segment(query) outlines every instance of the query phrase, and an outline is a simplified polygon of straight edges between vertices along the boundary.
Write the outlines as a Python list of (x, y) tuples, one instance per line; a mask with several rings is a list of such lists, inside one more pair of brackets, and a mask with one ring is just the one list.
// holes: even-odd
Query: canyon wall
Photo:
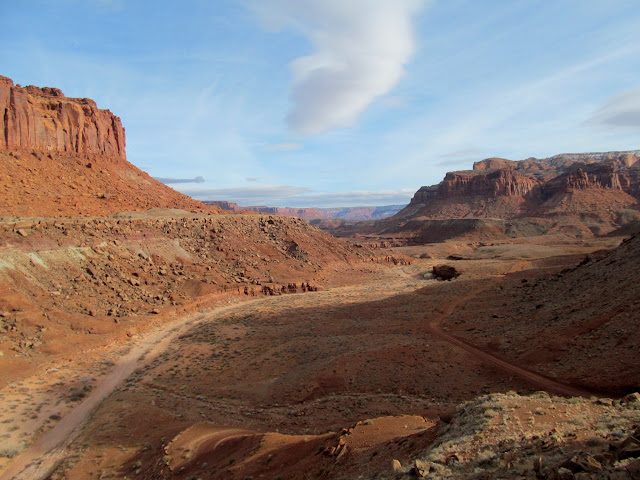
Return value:
[[(470, 202), (481, 198), (486, 202), (499, 197), (523, 199), (529, 201), (528, 206), (539, 204), (556, 195), (568, 193), (577, 190), (599, 189), (623, 192), (640, 201), (640, 151), (630, 152), (611, 152), (587, 154), (564, 154), (544, 159), (531, 158), (523, 161), (514, 161), (498, 158), (491, 158), (473, 163), (473, 170), (452, 172), (447, 173), (443, 181), (437, 185), (421, 187), (414, 195), (409, 207), (426, 206), (434, 202), (451, 201)], [(522, 203), (513, 204), (520, 208)], [(523, 213), (515, 211), (511, 214)]]
[(449, 172), (440, 184), (421, 187), (414, 195), (409, 205), (397, 214), (372, 229), (377, 232), (393, 231), (399, 224), (404, 232), (409, 229), (409, 222), (415, 220), (425, 223), (434, 220), (461, 219), (493, 219), (503, 221), (526, 219), (534, 223), (552, 221), (551, 225), (568, 225), (581, 235), (602, 235), (640, 221), (640, 151), (570, 154), (562, 154), (542, 159), (530, 158), (520, 161), (514, 161), (501, 158), (490, 158), (473, 163), (473, 170)]
[(483, 171), (479, 174), (475, 172), (449, 172), (441, 183), (435, 186), (421, 187), (414, 196), (410, 203), (424, 203), (437, 198), (446, 198), (458, 196), (469, 196), (477, 195), (487, 197), (526, 195), (541, 184), (537, 179), (521, 174), (510, 168)]
[(59, 89), (47, 87), (41, 88), (33, 86), (21, 87), (8, 78), (0, 76), (0, 192), (0, 216), (49, 217), (103, 216), (125, 211), (164, 208), (217, 213), (219, 209), (207, 206), (159, 182), (127, 161), (125, 150), (125, 132), (120, 119), (108, 110), (99, 109), (92, 99), (67, 98)]
[(99, 109), (93, 100), (84, 98), (68, 98), (59, 89), (47, 87), (41, 88), (33, 86), (22, 87), (14, 85), (12, 80), (0, 75), (0, 149), (5, 150), (27, 149), (82, 154), (99, 154), (125, 159), (125, 132), (120, 119), (108, 110)]

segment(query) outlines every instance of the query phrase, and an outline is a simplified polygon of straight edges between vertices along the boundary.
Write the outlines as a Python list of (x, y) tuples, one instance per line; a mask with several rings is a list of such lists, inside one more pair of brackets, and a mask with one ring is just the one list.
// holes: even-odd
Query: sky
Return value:
[(470, 169), (474, 162), (494, 155), (515, 160), (568, 153), (640, 149), (640, 3), (636, 0), (309, 0), (154, 0), (1, 0), (0, 74), (12, 78), (16, 84), (58, 87), (68, 96), (91, 98), (120, 117), (126, 129), (127, 160), (176, 189), (201, 200), (228, 200), (244, 206), (323, 207), (406, 204), (420, 186), (439, 183), (447, 171)]

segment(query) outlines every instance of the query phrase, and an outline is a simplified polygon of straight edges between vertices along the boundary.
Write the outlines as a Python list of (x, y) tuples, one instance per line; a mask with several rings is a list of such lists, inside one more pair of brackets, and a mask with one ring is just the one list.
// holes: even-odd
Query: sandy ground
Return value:
[[(340, 447), (340, 432), (368, 419), (381, 427), (383, 441), (367, 446), (367, 467), (373, 472), (388, 468), (390, 456), (407, 459), (422, 442), (425, 448), (433, 437), (438, 418), (448, 418), (455, 404), (483, 393), (514, 391), (525, 393), (541, 389), (569, 395), (590, 393), (575, 386), (534, 373), (524, 365), (512, 364), (446, 332), (440, 325), (474, 298), (503, 281), (505, 274), (531, 270), (554, 270), (577, 263), (581, 254), (603, 247), (593, 244), (577, 246), (538, 245), (531, 248), (529, 258), (523, 261), (504, 244), (500, 254), (487, 255), (481, 249), (475, 258), (455, 261), (464, 275), (452, 282), (437, 282), (429, 277), (431, 266), (443, 263), (442, 258), (417, 260), (412, 265), (381, 269), (364, 282), (306, 294), (259, 298), (172, 323), (170, 327), (131, 341), (132, 347), (127, 356), (120, 357), (107, 375), (97, 380), (93, 391), (32, 447), (13, 459), (12, 472), (20, 470), (54, 444), (62, 443), (38, 468), (24, 473), (20, 478), (37, 478), (53, 467), (59, 478), (118, 477), (129, 471), (138, 472), (136, 478), (187, 478), (195, 472), (203, 478), (244, 478), (250, 474), (286, 474), (286, 478), (308, 478), (301, 463), (292, 461), (301, 443), (315, 446), (300, 458), (327, 478), (344, 478), (362, 468), (363, 457), (353, 446), (344, 454), (316, 455), (322, 450)], [(220, 431), (236, 433), (222, 436), (226, 448), (200, 449), (195, 457), (175, 462), (165, 448), (182, 432), (204, 422), (215, 437)], [(406, 416), (432, 419), (430, 425), (416, 432), (406, 432), (411, 447), (397, 439), (403, 436), (379, 419)], [(472, 248), (429, 246), (402, 252), (411, 255), (473, 252)], [(274, 454), (280, 461), (267, 469), (258, 460)], [(82, 430), (78, 430), (94, 408), (104, 398)], [(280, 445), (265, 453), (264, 443)]]

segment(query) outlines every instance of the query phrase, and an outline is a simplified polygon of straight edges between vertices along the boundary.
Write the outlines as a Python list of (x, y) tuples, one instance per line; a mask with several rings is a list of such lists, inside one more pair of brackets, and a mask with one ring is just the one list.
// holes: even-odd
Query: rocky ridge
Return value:
[[(325, 283), (328, 274), (341, 269), (356, 270), (358, 264), (372, 260), (368, 251), (351, 247), (297, 219), (251, 215), (199, 215), (172, 211), (170, 216), (160, 216), (155, 212), (96, 219), (25, 220), (0, 224), (0, 333), (0, 385), (50, 357), (64, 354), (70, 335), (78, 345), (101, 343), (116, 331), (135, 329), (148, 317), (203, 299), (215, 301), (228, 296), (246, 297), (312, 291)], [(22, 365), (17, 371), (10, 366)]]
[(484, 396), (460, 406), (458, 412), (440, 432), (435, 442), (411, 465), (403, 466), (397, 461), (392, 466), (393, 474), (383, 478), (476, 479), (502, 478), (507, 479), (573, 480), (584, 479), (636, 479), (640, 477), (640, 428), (640, 395), (636, 393), (615, 401), (605, 398), (563, 398), (550, 396), (545, 391), (525, 397), (509, 392)]

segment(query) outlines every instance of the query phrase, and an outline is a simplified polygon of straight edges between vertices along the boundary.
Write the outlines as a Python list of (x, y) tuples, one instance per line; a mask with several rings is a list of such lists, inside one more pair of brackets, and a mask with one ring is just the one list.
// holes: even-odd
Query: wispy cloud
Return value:
[(244, 205), (265, 204), (285, 198), (290, 198), (306, 192), (311, 192), (307, 187), (280, 185), (266, 185), (262, 186), (242, 187), (216, 189), (216, 188), (209, 189), (205, 188), (191, 189), (181, 189), (182, 192), (199, 200), (225, 200), (235, 202)]
[(354, 191), (309, 193), (292, 198), (287, 206), (298, 207), (337, 207), (360, 206), (379, 206), (408, 204), (411, 198), (415, 192), (414, 189), (401, 189), (397, 190), (365, 191)]
[(253, 4), (264, 24), (274, 30), (293, 28), (308, 38), (315, 50), (313, 54), (297, 58), (292, 62), (293, 80), (291, 88), (292, 109), (287, 118), (288, 125), (294, 132), (305, 135), (315, 135), (336, 127), (351, 126), (376, 98), (388, 92), (400, 79), (404, 71), (404, 66), (415, 51), (415, 42), (413, 36), (412, 19), (421, 9), (425, 2), (421, 0), (310, 0), (262, 0)]
[(294, 151), (301, 150), (304, 146), (300, 143), (289, 142), (291, 143), (280, 143), (268, 145), (263, 148), (264, 151), (269, 152), (277, 152)]
[(189, 179), (176, 178), (154, 177), (153, 178), (158, 181), (165, 184), (174, 184), (197, 183), (204, 183), (205, 179), (201, 176), (197, 176), (197, 177)]
[(408, 203), (414, 192), (413, 189), (370, 191), (316, 192), (305, 187), (295, 186), (268, 185), (264, 186), (230, 188), (220, 189), (183, 189), (182, 192), (200, 200), (224, 200), (237, 203), (242, 206), (263, 205), (285, 207), (331, 207), (396, 205)]
[(278, 180), (274, 177), (268, 176), (261, 177), (263, 176), (252, 176), (248, 177), (245, 177), (245, 181), (250, 182), (265, 182), (265, 183), (277, 181)]
[(585, 123), (588, 125), (609, 127), (611, 128), (634, 129), (640, 129), (640, 88), (629, 90), (614, 96), (610, 97), (594, 116)]

